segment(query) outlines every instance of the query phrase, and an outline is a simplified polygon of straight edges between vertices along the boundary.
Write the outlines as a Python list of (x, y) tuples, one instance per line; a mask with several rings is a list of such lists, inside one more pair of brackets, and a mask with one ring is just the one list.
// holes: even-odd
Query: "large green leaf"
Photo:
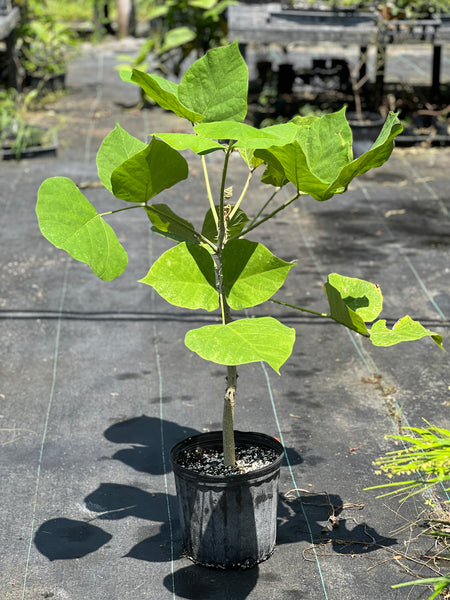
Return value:
[(224, 150), (224, 146), (222, 144), (203, 136), (193, 134), (177, 133), (154, 133), (153, 135), (159, 138), (176, 150), (181, 151), (189, 149), (200, 155), (206, 154), (218, 150)]
[(352, 162), (349, 141), (349, 129), (342, 111), (311, 121), (307, 126), (300, 127), (295, 140), (287, 145), (255, 150), (255, 156), (264, 160), (275, 172), (284, 173), (285, 177), (300, 191), (310, 195), (318, 201), (329, 200), (334, 194), (344, 192), (353, 178), (364, 173), (368, 170), (382, 165), (389, 157), (393, 149), (395, 136), (402, 132), (402, 127), (396, 115), (390, 114), (377, 140), (370, 150)]
[(261, 317), (263, 318), (243, 319), (224, 325), (211, 325), (189, 331), (186, 335), (185, 340), (186, 346), (206, 360), (223, 365), (238, 365), (262, 361), (266, 361), (278, 374), (280, 368), (291, 355), (295, 338), (295, 330), (287, 327), (272, 317)]
[(118, 124), (106, 137), (103, 141), (98, 151), (96, 159), (98, 174), (101, 181), (106, 188), (112, 193), (111, 175), (115, 168), (134, 155), (146, 148), (146, 144), (140, 140), (132, 136), (127, 132)]
[(215, 282), (215, 266), (212, 258), (208, 251), (201, 247), (193, 244), (183, 242), (163, 253), (153, 265), (146, 276), (140, 281), (151, 286), (167, 301), (176, 306), (191, 309), (204, 309), (208, 311), (215, 310), (220, 304)]
[(137, 69), (133, 69), (130, 80), (140, 86), (145, 94), (159, 105), (163, 109), (172, 111), (176, 115), (186, 119), (193, 123), (197, 123), (203, 119), (203, 115), (184, 106), (178, 97), (178, 84), (175, 83), (157, 75), (151, 75), (143, 72)]
[(345, 107), (339, 111), (324, 115), (320, 118), (299, 121), (296, 138), (306, 155), (308, 166), (313, 173), (323, 181), (332, 182), (338, 176), (340, 172), (352, 159), (352, 133), (349, 125), (345, 117)]
[(36, 210), (40, 228), (42, 233), (53, 245), (66, 251), (75, 259), (89, 265), (94, 273), (101, 279), (108, 281), (116, 278), (124, 271), (127, 265), (127, 254), (119, 242), (113, 230), (102, 218), (95, 209), (70, 179), (63, 177), (53, 177), (44, 181), (39, 189)]
[(236, 239), (227, 243), (222, 253), (222, 270), (224, 279), (227, 302), (232, 309), (238, 310), (255, 306), (264, 302), (273, 296), (283, 284), (290, 270), (295, 263), (286, 262), (276, 257), (266, 248), (261, 244), (244, 239)]
[(243, 121), (247, 113), (248, 70), (246, 64), (239, 51), (238, 44), (235, 42), (230, 45), (212, 49), (194, 63), (185, 73), (178, 89), (178, 97), (181, 103), (192, 111), (202, 114), (205, 122), (226, 120), (233, 121)]
[(383, 298), (380, 287), (376, 284), (361, 279), (342, 276), (336, 273), (333, 273), (328, 276), (328, 281), (339, 293), (343, 303), (349, 308), (358, 314), (364, 322), (372, 322), (378, 317), (382, 310), (383, 302)]
[(391, 330), (386, 327), (386, 320), (379, 320), (373, 325), (370, 331), (370, 339), (375, 346), (379, 346), (386, 347), (394, 345), (401, 342), (418, 340), (424, 337), (431, 337), (438, 346), (442, 348), (442, 336), (423, 327), (419, 322), (412, 320), (410, 316), (405, 316), (396, 323)]
[(188, 241), (198, 243), (199, 237), (195, 230), (194, 226), (188, 221), (178, 216), (166, 204), (152, 204), (145, 207), (148, 216), (154, 227), (152, 229), (163, 236), (180, 241)]
[(145, 149), (128, 159), (113, 171), (111, 179), (113, 192), (116, 197), (125, 201), (138, 203), (147, 201), (162, 191), (187, 178), (188, 174), (188, 164), (181, 154), (162, 141), (153, 138), (151, 142)]

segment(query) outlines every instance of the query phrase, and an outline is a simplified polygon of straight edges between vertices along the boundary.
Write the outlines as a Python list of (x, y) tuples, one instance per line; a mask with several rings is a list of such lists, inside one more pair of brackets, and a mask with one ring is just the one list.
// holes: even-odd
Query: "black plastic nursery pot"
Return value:
[(368, 112), (364, 112), (361, 121), (357, 118), (356, 113), (347, 113), (347, 118), (352, 130), (354, 156), (356, 158), (368, 151), (377, 138), (384, 124), (385, 119), (377, 113)]
[(278, 489), (281, 462), (283, 457), (283, 446), (275, 439), (262, 433), (244, 432), (235, 432), (236, 445), (253, 446), (257, 445), (275, 450), (277, 458), (269, 465), (245, 474), (213, 476), (198, 473), (177, 464), (177, 458), (184, 450), (199, 448), (215, 448), (222, 449), (222, 432), (218, 431), (192, 436), (172, 447), (171, 456), (178, 498), (184, 555), (195, 563), (205, 566), (219, 569), (250, 568), (270, 557), (274, 551), (276, 540)]

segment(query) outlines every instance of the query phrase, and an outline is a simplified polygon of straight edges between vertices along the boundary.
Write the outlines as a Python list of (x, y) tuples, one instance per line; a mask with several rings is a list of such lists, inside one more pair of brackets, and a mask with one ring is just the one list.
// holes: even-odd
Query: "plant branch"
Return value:
[(257, 222), (252, 224), (239, 234), (229, 239), (235, 239), (239, 237), (243, 237), (249, 233), (249, 232), (258, 227), (262, 224), (268, 220), (272, 218), (278, 213), (288, 207), (289, 205), (300, 197), (301, 193), (299, 190), (291, 199), (284, 203), (271, 213)]
[(255, 222), (264, 211), (270, 203), (275, 197), (277, 193), (281, 190), (281, 187), (276, 187), (275, 190), (257, 213), (250, 221), (248, 225), (249, 226), (253, 225)]
[(294, 305), (280, 301), (271, 298), (270, 301), (281, 305), (285, 306), (320, 317), (330, 319), (342, 325), (348, 329), (355, 332), (364, 337), (370, 338), (370, 334), (368, 331), (367, 333), (363, 332), (336, 318), (329, 314), (319, 312), (304, 308)]
[(129, 206), (122, 208), (98, 214), (99, 217), (103, 217), (109, 215), (115, 214), (121, 212), (138, 208), (144, 208), (148, 205), (145, 203), (140, 203), (130, 206)]
[(230, 221), (236, 213), (240, 206), (244, 198), (249, 186), (254, 170), (255, 169), (251, 168), (245, 184), (241, 194), (237, 202), (228, 217)]
[(201, 158), (207, 193), (207, 194), (211, 209), (214, 220), (217, 228), (218, 226), (218, 217), (215, 208), (210, 185), (209, 178), (206, 165), (205, 156), (202, 154)]
[(331, 315), (325, 313), (321, 313), (313, 310), (304, 308), (277, 300), (276, 300), (272, 298), (270, 301), (276, 303), (280, 305), (286, 306), (300, 311), (309, 313), (314, 315), (317, 316), (325, 318), (332, 319)]

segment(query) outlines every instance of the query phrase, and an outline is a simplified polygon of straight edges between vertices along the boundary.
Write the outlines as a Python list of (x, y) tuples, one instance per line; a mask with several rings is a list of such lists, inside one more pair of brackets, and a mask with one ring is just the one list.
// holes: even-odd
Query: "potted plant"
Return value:
[(21, 18), (20, 23), (16, 30), (17, 41), (17, 51), (19, 66), (19, 73), (23, 86), (29, 86), (40, 91), (55, 91), (64, 89), (67, 70), (67, 62), (70, 51), (74, 48), (77, 42), (77, 34), (65, 24), (59, 22), (49, 13), (45, 3), (29, 0), (21, 5)]
[(5, 160), (22, 158), (45, 154), (55, 154), (57, 150), (57, 138), (55, 128), (48, 129), (29, 122), (28, 111), (30, 105), (36, 97), (37, 91), (33, 90), (25, 94), (18, 92), (14, 89), (0, 91), (0, 142), (1, 152), (0, 157)]
[[(218, 311), (218, 323), (187, 331), (184, 344), (203, 359), (226, 366), (227, 379), (223, 413), (223, 429), (182, 441), (171, 452), (180, 504), (180, 514), (186, 555), (201, 564), (223, 568), (251, 566), (270, 556), (275, 545), (277, 485), (283, 449), (279, 442), (267, 435), (235, 432), (233, 420), (239, 364), (266, 361), (277, 373), (291, 353), (296, 331), (268, 315), (241, 317), (241, 313), (272, 299), (295, 264), (276, 257), (264, 245), (250, 239), (258, 228), (307, 193), (320, 202), (344, 192), (354, 177), (387, 161), (401, 127), (396, 115), (390, 114), (375, 145), (361, 157), (353, 161), (351, 132), (343, 110), (320, 117), (296, 117), (291, 122), (258, 130), (243, 122), (247, 112), (248, 70), (236, 44), (211, 50), (188, 69), (179, 84), (136, 70), (122, 74), (124, 78), (136, 84), (159, 105), (193, 124), (193, 133), (154, 132), (148, 145), (126, 133), (119, 125), (105, 138), (97, 154), (98, 176), (108, 191), (125, 202), (125, 207), (99, 214), (70, 178), (60, 177), (45, 179), (38, 192), (37, 214), (41, 231), (48, 240), (91, 268), (98, 277), (107, 281), (118, 277), (127, 266), (127, 254), (104, 217), (136, 208), (151, 222), (153, 231), (176, 243), (158, 258), (140, 282), (152, 286), (165, 300), (184, 309)], [(324, 284), (330, 307), (330, 314), (306, 310), (320, 317), (332, 319), (370, 339), (376, 345), (383, 346), (429, 336), (440, 346), (442, 338), (406, 316), (390, 330), (384, 320), (376, 320), (382, 308), (382, 297), (378, 285), (333, 273)], [(198, 225), (188, 220), (190, 215), (177, 215), (166, 203), (154, 201), (157, 195), (189, 177), (189, 165), (181, 152), (192, 150), (202, 164), (206, 185), (204, 221)], [(237, 199), (226, 183), (232, 153), (239, 153), (249, 174)], [(244, 201), (257, 171), (270, 192), (254, 216), (246, 214)], [(224, 156), (218, 198), (213, 198), (205, 155), (214, 151)], [(291, 199), (277, 203), (277, 192), (288, 185), (293, 188)]]

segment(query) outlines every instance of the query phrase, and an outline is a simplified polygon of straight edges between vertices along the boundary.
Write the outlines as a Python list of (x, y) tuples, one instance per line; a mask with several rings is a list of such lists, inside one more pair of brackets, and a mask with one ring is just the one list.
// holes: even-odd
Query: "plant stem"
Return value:
[(234, 427), (234, 412), (237, 383), (237, 371), (236, 366), (227, 366), (227, 387), (224, 399), (223, 422), (223, 439), (224, 461), (225, 466), (235, 466), (235, 450)]
[[(222, 432), (223, 440), (224, 462), (225, 466), (235, 466), (234, 414), (237, 382), (237, 371), (236, 366), (227, 366), (227, 386), (224, 399), (223, 420)], [(222, 263), (222, 252), (227, 240), (227, 223), (228, 215), (225, 214), (225, 208), (224, 204), (226, 177), (229, 159), (232, 149), (228, 148), (225, 155), (220, 192), (218, 234), (217, 255), (219, 264), (218, 267), (218, 288), (222, 311), (222, 323), (225, 325), (231, 322), (231, 312), (225, 297), (225, 290), (223, 278)]]
[[(223, 419), (222, 431), (223, 439), (224, 463), (226, 467), (235, 465), (235, 450), (234, 427), (234, 412), (237, 384), (237, 367), (232, 365), (227, 367), (227, 385), (224, 398)], [(226, 302), (222, 271), (222, 266), (220, 263), (219, 268), (219, 292), (222, 311), (222, 321), (225, 326), (232, 321), (230, 308)]]

